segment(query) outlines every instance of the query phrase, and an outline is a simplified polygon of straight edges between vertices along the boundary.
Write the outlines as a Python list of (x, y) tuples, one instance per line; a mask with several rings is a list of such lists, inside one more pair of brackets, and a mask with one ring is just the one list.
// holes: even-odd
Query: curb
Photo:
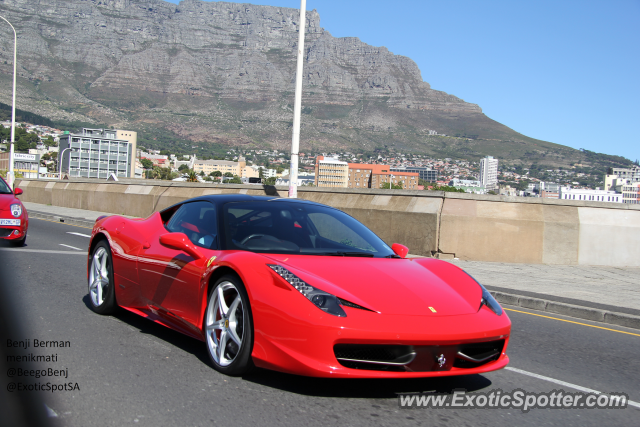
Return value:
[(33, 211), (28, 212), (30, 218), (41, 219), (72, 225), (80, 226), (89, 228), (93, 228), (95, 221), (65, 217), (49, 214)]
[(640, 329), (640, 316), (580, 306), (566, 303), (562, 303), (538, 298), (527, 297), (519, 295), (493, 291), (489, 291), (499, 303), (517, 306), (530, 309), (569, 316), (572, 317), (636, 329)]

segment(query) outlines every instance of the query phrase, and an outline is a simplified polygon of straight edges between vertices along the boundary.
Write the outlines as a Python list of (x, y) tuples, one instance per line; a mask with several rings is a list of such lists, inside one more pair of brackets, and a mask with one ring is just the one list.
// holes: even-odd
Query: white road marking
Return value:
[(12, 248), (0, 248), (0, 251), (13, 252), (17, 252), (40, 253), (63, 254), (67, 254), (80, 255), (87, 256), (87, 254), (83, 252), (74, 252), (66, 250), (46, 250), (34, 249)]
[[(503, 369), (508, 370), (525, 375), (540, 379), (571, 388), (581, 391), (589, 393), (600, 394), (607, 394), (602, 392), (584, 387), (563, 381), (559, 380), (549, 377), (526, 371), (516, 368), (510, 367), (506, 367)], [(627, 402), (629, 406), (640, 408), (640, 403), (634, 401), (628, 400)]]
[(88, 238), (92, 238), (91, 237), (90, 235), (74, 232), (67, 232), (67, 234), (75, 235)]
[(62, 244), (58, 244), (61, 246), (67, 247), (75, 250), (81, 251), (82, 249), (68, 245)]

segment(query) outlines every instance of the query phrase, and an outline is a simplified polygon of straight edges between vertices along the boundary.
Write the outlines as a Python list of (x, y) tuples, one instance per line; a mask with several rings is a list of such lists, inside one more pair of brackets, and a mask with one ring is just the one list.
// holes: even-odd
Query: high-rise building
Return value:
[(488, 191), (498, 189), (498, 159), (494, 159), (492, 156), (488, 156), (480, 160), (480, 182)]
[(59, 149), (60, 157), (59, 161), (61, 173), (68, 173), (70, 177), (101, 178), (108, 178), (112, 173), (117, 177), (135, 177), (135, 160), (137, 133), (132, 131), (105, 129), (93, 129), (83, 128), (80, 134), (66, 133), (60, 136)]

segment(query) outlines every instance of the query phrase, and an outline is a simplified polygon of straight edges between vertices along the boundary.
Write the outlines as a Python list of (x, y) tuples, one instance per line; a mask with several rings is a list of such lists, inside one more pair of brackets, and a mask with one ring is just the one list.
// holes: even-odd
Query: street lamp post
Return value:
[[(59, 156), (58, 157), (58, 163), (59, 175), (59, 179), (63, 178), (62, 177), (61, 173), (62, 165), (63, 160), (64, 152), (68, 150), (71, 150), (71, 147), (66, 147), (68, 148), (63, 149)], [(70, 155), (69, 153), (68, 172), (70, 175)]]
[(304, 36), (306, 25), (305, 15), (306, 7), (306, 0), (301, 0), (298, 45), (296, 80), (294, 107), (294, 114), (290, 169), (289, 198), (297, 198), (297, 187), (298, 169), (300, 125), (302, 85), (303, 62), (304, 44)]
[(14, 33), (14, 46), (13, 69), (13, 86), (12, 109), (12, 115), (11, 138), (10, 146), (9, 167), (8, 176), (7, 176), (9, 185), (13, 188), (14, 180), (14, 166), (13, 162), (14, 154), (15, 130), (15, 109), (16, 87), (16, 62), (17, 54), (16, 56), (17, 48), (17, 35), (15, 29), (11, 23), (4, 17), (0, 16), (1, 20), (2, 19), (10, 25)]

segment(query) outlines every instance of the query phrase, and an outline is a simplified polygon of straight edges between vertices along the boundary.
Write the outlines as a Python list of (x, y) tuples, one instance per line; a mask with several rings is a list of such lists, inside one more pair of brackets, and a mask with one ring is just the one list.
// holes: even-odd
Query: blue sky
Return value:
[[(393, 53), (409, 57), (417, 63), (424, 79), (434, 89), (444, 91), (479, 105), (487, 116), (527, 136), (578, 148), (626, 157), (634, 161), (640, 157), (640, 0), (554, 0), (521, 1), (511, 0), (442, 0), (437, 2), (421, 0), (307, 0), (306, 10), (318, 10), (321, 25), (335, 37), (357, 37), (370, 45), (387, 47)], [(244, 3), (300, 8), (300, 0), (255, 0)]]

